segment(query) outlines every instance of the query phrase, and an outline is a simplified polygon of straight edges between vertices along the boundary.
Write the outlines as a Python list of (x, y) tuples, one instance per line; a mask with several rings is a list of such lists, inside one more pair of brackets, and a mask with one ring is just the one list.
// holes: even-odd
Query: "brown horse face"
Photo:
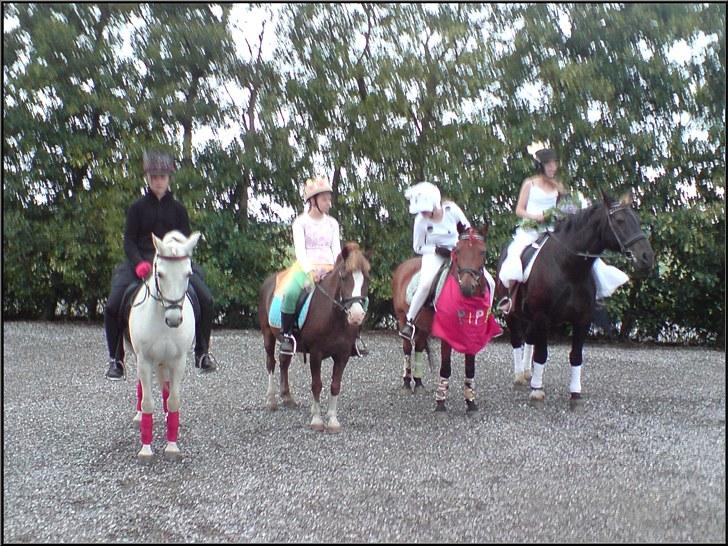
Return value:
[(360, 326), (363, 322), (366, 315), (365, 302), (367, 300), (368, 288), (368, 276), (360, 270), (343, 273), (341, 277), (341, 304), (344, 308), (346, 313), (348, 324), (356, 326)]
[(462, 232), (454, 252), (454, 258), (457, 268), (457, 277), (461, 292), (466, 297), (471, 297), (483, 289), (484, 277), (483, 271), (486, 253), (486, 248), (485, 237), (487, 233), (487, 227), (484, 227), (479, 231), (472, 229)]

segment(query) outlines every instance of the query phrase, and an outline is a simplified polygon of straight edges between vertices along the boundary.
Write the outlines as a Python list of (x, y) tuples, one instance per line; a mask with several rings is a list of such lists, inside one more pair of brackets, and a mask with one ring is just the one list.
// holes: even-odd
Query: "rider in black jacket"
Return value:
[[(175, 170), (174, 161), (168, 154), (159, 152), (145, 152), (143, 163), (145, 177), (148, 185), (144, 196), (136, 200), (128, 209), (124, 237), (124, 248), (127, 259), (116, 268), (112, 277), (112, 288), (104, 312), (104, 323), (109, 356), (109, 367), (105, 376), (112, 381), (124, 378), (124, 350), (122, 334), (125, 327), (120, 316), (123, 295), (130, 285), (144, 279), (151, 273), (155, 251), (151, 233), (162, 239), (168, 231), (177, 230), (189, 237), (191, 233), (188, 213), (183, 205), (175, 199), (169, 188), (171, 176)], [(209, 289), (204, 282), (204, 274), (198, 265), (192, 263), (193, 274), (190, 278), (190, 284), (196, 293), (200, 306), (200, 316), (196, 322), (195, 365), (205, 371), (212, 371), (217, 367), (208, 354), (211, 331), (213, 300)]]

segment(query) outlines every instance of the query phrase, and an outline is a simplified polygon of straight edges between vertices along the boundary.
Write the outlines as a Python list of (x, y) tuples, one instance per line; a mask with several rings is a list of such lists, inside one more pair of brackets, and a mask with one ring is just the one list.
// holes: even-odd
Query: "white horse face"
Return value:
[(157, 252), (154, 265), (154, 274), (157, 296), (164, 308), (165, 314), (165, 322), (169, 327), (176, 328), (182, 323), (183, 315), (183, 305), (192, 272), (190, 255), (200, 236), (199, 232), (196, 232), (188, 239), (178, 232), (174, 231), (167, 234), (162, 241), (153, 235), (154, 244)]

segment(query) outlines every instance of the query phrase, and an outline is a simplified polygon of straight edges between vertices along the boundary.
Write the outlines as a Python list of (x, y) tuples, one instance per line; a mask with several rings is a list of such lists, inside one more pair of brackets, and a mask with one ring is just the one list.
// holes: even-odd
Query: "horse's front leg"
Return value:
[(413, 394), (425, 393), (426, 391), (422, 381), (425, 369), (424, 360), (424, 352), (427, 347), (427, 334), (420, 332), (415, 335), (415, 351), (412, 375), (414, 379)]
[(514, 377), (514, 386), (527, 386), (532, 376), (532, 367), (533, 345), (528, 343), (524, 343), (524, 339), (521, 322), (515, 318), (508, 318), (506, 320), (510, 335), (510, 339), (513, 351)]
[(411, 355), (413, 347), (410, 340), (405, 339), (403, 342), (403, 377), (402, 391), (412, 394), (412, 386)]
[(148, 462), (152, 457), (153, 453), (151, 445), (153, 434), (153, 419), (154, 403), (152, 395), (153, 364), (142, 355), (137, 355), (137, 371), (139, 383), (141, 384), (141, 405), (140, 434), (142, 447), (137, 455), (139, 462)]
[(312, 419), (310, 423), (310, 428), (316, 431), (324, 431), (324, 423), (321, 417), (320, 400), (320, 396), (322, 388), (321, 373), (321, 365), (322, 359), (321, 355), (312, 353), (310, 356), (310, 367), (312, 380), (311, 387), (313, 398), (311, 408)]
[(181, 385), (184, 375), (186, 359), (186, 355), (184, 353), (181, 358), (171, 365), (168, 371), (169, 377), (168, 385), (167, 414), (167, 445), (164, 451), (165, 457), (169, 459), (177, 459), (180, 455), (180, 451), (177, 445), (177, 441), (179, 426), (179, 411), (181, 403), (180, 395)]
[(341, 389), (343, 374), (350, 356), (342, 354), (333, 356), (334, 364), (332, 374), (332, 380), (330, 390), (330, 397), (327, 415), (327, 423), (326, 427), (328, 432), (337, 433), (341, 431), (341, 426), (337, 416), (338, 399)]
[(465, 369), (464, 392), (464, 396), (466, 404), (466, 412), (470, 413), (479, 410), (475, 400), (476, 397), (474, 387), (475, 363), (475, 354), (465, 354)]
[(441, 364), (438, 384), (435, 393), (435, 399), (436, 403), (435, 410), (437, 412), (446, 412), (446, 403), (449, 387), (449, 380), (451, 373), (451, 360), (452, 348), (444, 339), (441, 342)]
[(573, 401), (581, 399), (581, 378), (583, 351), (583, 347), (590, 324), (572, 324), (572, 345), (569, 357), (571, 374), (570, 375), (570, 383), (569, 387), (570, 393), (570, 399)]

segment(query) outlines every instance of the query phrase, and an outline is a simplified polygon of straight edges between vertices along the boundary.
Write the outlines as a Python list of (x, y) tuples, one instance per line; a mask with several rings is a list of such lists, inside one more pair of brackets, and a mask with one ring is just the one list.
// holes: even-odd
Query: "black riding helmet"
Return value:
[(145, 174), (152, 175), (171, 175), (176, 171), (174, 160), (170, 155), (164, 152), (156, 151), (145, 151), (143, 157), (143, 169)]

